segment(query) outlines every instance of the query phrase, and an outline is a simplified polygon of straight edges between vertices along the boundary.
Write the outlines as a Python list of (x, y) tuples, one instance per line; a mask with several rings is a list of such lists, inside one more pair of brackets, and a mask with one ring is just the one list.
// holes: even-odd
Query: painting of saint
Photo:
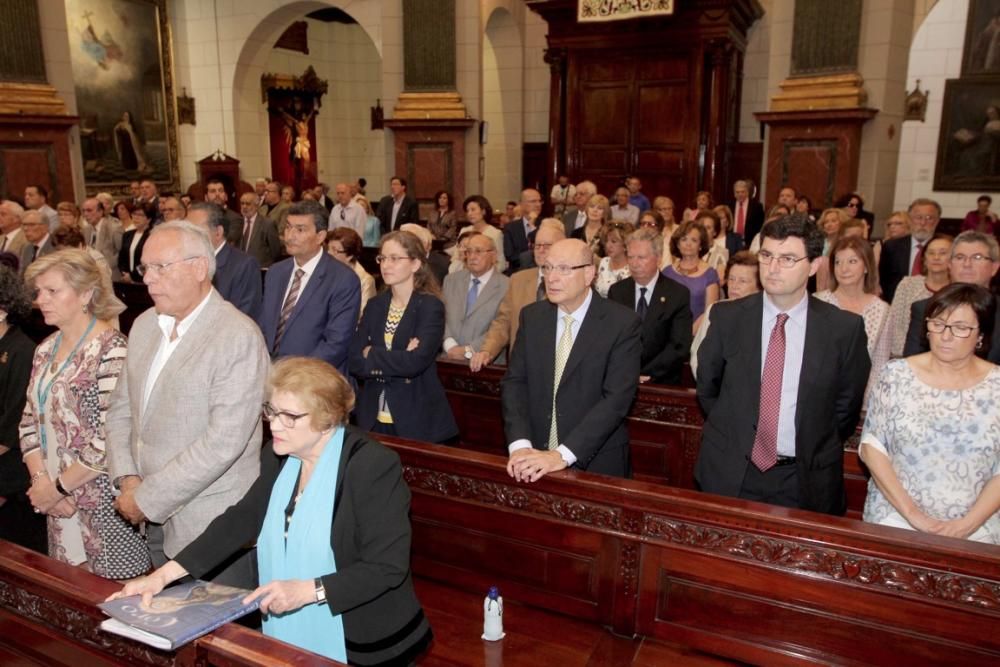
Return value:
[(935, 170), (935, 190), (978, 191), (994, 191), (1000, 188), (1000, 88), (990, 79), (953, 79), (946, 82), (937, 164)]

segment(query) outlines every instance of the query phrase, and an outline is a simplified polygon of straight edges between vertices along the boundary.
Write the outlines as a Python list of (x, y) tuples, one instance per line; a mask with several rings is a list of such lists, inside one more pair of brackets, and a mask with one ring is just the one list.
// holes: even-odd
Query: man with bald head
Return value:
[(350, 184), (344, 183), (338, 183), (334, 188), (336, 202), (330, 211), (328, 230), (333, 230), (339, 227), (347, 227), (354, 230), (364, 239), (367, 220), (367, 215), (364, 209), (352, 197)]
[(585, 180), (577, 184), (574, 196), (574, 206), (568, 207), (562, 218), (565, 228), (565, 232), (567, 239), (571, 236), (574, 230), (583, 227), (586, 223), (586, 207), (588, 200), (598, 192), (596, 186), (593, 182)]
[(528, 305), (521, 311), (519, 332), (502, 385), (502, 405), (509, 452), (508, 473), (519, 482), (534, 482), (545, 475), (567, 467), (620, 477), (630, 477), (629, 440), (624, 421), (637, 391), (642, 350), (639, 318), (633, 310), (599, 297), (591, 288), (595, 273), (592, 253), (584, 241), (568, 238), (553, 244), (541, 269), (545, 277), (547, 300)]
[(522, 190), (520, 203), (521, 217), (510, 221), (503, 229), (503, 240), (504, 254), (511, 272), (520, 270), (520, 254), (530, 249), (536, 231), (542, 208), (543, 200), (540, 192), (532, 188)]

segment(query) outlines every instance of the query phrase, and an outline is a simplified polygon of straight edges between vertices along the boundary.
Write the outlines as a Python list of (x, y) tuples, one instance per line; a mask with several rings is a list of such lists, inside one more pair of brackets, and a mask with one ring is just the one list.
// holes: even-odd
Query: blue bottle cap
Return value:
[(498, 587), (494, 586), (491, 586), (488, 592), (488, 598), (492, 600), (497, 600), (500, 594)]

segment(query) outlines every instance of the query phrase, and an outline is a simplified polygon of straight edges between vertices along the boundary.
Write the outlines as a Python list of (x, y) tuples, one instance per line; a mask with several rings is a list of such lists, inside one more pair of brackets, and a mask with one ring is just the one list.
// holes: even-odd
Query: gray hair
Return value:
[(576, 185), (577, 192), (581, 189), (585, 189), (585, 191), (590, 193), (591, 196), (598, 193), (596, 185), (592, 181), (584, 180)]
[(44, 216), (40, 210), (36, 209), (31, 209), (22, 212), (21, 219), (22, 224), (27, 224), (29, 217), (36, 218), (38, 222), (42, 222), (48, 224)]
[(962, 243), (981, 243), (986, 245), (989, 249), (989, 254), (992, 262), (996, 262), (1000, 261), (1000, 245), (995, 237), (991, 234), (987, 234), (974, 230), (968, 230), (960, 233), (953, 241), (951, 253), (951, 257), (954, 257), (956, 247)]
[(213, 230), (220, 227), (227, 232), (227, 221), (222, 207), (217, 204), (210, 202), (203, 202), (199, 201), (191, 204), (188, 208), (188, 212), (193, 211), (205, 211), (208, 217), (207, 221), (209, 226)]
[(183, 253), (186, 257), (204, 257), (207, 263), (209, 280), (215, 277), (216, 265), (216, 258), (213, 246), (206, 230), (199, 226), (186, 220), (176, 220), (162, 223), (153, 228), (151, 236), (166, 232), (173, 231), (180, 234)]
[(289, 216), (311, 216), (316, 232), (327, 231), (329, 226), (329, 214), (324, 206), (317, 201), (307, 200), (302, 200), (291, 205), (287, 214)]
[(637, 242), (649, 242), (658, 263), (662, 255), (663, 247), (663, 236), (655, 230), (647, 227), (641, 227), (631, 234), (628, 239), (627, 245)]
[(912, 211), (915, 206), (934, 206), (937, 212), (938, 218), (942, 217), (942, 208), (937, 201), (927, 198), (918, 198), (912, 201), (908, 209), (908, 212)]
[(22, 219), (25, 212), (24, 208), (15, 201), (11, 200), (3, 200), (0, 204), (0, 208), (4, 209), (15, 216), (19, 221)]
[(736, 187), (741, 186), (745, 188), (749, 191), (749, 184), (746, 180), (740, 179), (741, 180), (736, 180), (733, 185), (734, 191)]

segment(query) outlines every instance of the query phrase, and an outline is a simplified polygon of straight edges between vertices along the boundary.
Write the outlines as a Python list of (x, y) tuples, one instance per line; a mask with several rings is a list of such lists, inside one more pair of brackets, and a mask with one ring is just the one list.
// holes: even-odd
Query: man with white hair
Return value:
[[(227, 508), (242, 498), (259, 474), (261, 438), (260, 410), (270, 363), (264, 341), (256, 324), (224, 299), (211, 287), (216, 264), (213, 248), (206, 232), (188, 221), (174, 221), (155, 227), (143, 249), (140, 271), (155, 305), (137, 318), (130, 331), (133, 344), (109, 404), (106, 425), (108, 474), (119, 494), (114, 507), (134, 524), (146, 522), (148, 544), (154, 565), (158, 568), (174, 557)], [(206, 577), (220, 584), (252, 588), (255, 583), (252, 549), (248, 549)]]
[(27, 242), (21, 227), (24, 210), (19, 204), (11, 200), (3, 200), (0, 204), (0, 231), (2, 235), (0, 243), (0, 252), (10, 252), (19, 256), (23, 247)]
[(574, 230), (583, 227), (586, 223), (586, 205), (590, 198), (597, 194), (597, 189), (595, 184), (590, 181), (586, 180), (577, 184), (574, 196), (574, 206), (568, 207), (562, 218), (565, 228), (565, 232), (567, 239), (571, 236)]
[(336, 204), (330, 208), (329, 227), (331, 231), (339, 227), (347, 227), (352, 229), (364, 239), (367, 222), (367, 214), (358, 202), (352, 199), (350, 186), (346, 183), (338, 183), (335, 187), (335, 194)]
[(260, 177), (254, 180), (254, 191), (257, 198), (257, 204), (258, 208), (262, 207), (265, 202), (265, 195), (266, 187), (269, 182), (267, 178)]
[(29, 210), (24, 213), (21, 220), (21, 227), (26, 241), (21, 250), (19, 271), (22, 276), (29, 265), (39, 257), (46, 255), (55, 251), (49, 232), (49, 224), (40, 210)]
[(118, 267), (118, 257), (121, 250), (124, 231), (121, 221), (108, 215), (105, 206), (96, 196), (85, 200), (81, 208), (83, 220), (94, 230), (93, 239), (91, 245), (104, 257), (112, 271), (113, 280), (121, 280), (121, 273)]

